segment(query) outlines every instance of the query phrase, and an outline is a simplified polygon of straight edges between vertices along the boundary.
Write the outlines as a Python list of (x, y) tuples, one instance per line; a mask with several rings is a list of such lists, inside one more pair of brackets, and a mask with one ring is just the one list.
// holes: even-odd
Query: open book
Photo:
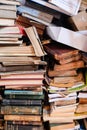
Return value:
[(82, 51), (87, 52), (87, 37), (84, 35), (78, 32), (73, 31), (65, 28), (63, 27), (62, 27), (51, 26), (47, 27), (47, 32), (50, 37), (57, 42), (60, 42), (57, 44), (62, 43), (64, 44), (72, 47)]

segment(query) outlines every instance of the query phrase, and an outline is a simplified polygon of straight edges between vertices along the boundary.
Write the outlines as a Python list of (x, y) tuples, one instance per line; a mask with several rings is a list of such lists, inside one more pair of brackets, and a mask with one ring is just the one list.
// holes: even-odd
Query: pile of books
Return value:
[[(56, 123), (57, 125), (61, 122), (66, 124), (67, 127), (67, 124), (73, 122), (75, 111), (77, 107), (78, 103), (77, 102), (77, 91), (80, 86), (84, 86), (85, 83), (84, 80), (82, 71), (79, 69), (84, 68), (84, 63), (81, 58), (81, 54), (80, 54), (79, 50), (73, 48), (68, 46), (62, 45), (64, 44), (59, 44), (53, 41), (52, 42), (52, 43), (45, 45), (44, 46), (45, 51), (48, 53), (49, 58), (48, 63), (47, 78), (47, 82), (49, 86), (48, 89), (48, 95), (50, 106), (48, 117), (44, 114), (44, 119), (47, 120), (49, 120), (46, 118), (50, 118), (49, 119), (52, 126), (52, 123)], [(68, 117), (67, 122), (66, 120), (66, 116)], [(75, 124), (74, 123), (73, 128), (75, 128)], [(65, 124), (60, 124), (63, 125)], [(72, 125), (71, 126), (72, 128)]]
[[(42, 130), (43, 128), (43, 116), (42, 118), (43, 110), (43, 101), (44, 97), (43, 90), (43, 85), (44, 76), (46, 69), (46, 62), (41, 59), (45, 54), (45, 51), (40, 47), (41, 43), (35, 26), (30, 27), (29, 25), (24, 26), (24, 24), (19, 24), (18, 21), (18, 17), (22, 17), (18, 15), (17, 14), (17, 7), (21, 6), (21, 2), (17, 1), (5, 0), (4, 1), (0, 1), (1, 5), (0, 6), (0, 11), (2, 14), (0, 13), (0, 86), (4, 87), (3, 97), (1, 101), (1, 111), (0, 113), (3, 117), (3, 119), (5, 123), (1, 123), (0, 128), (1, 130), (2, 124), (3, 124), (5, 130), (11, 129), (20, 129), (18, 130), (27, 129), (38, 129)], [(35, 43), (34, 42), (31, 36), (33, 36)]]
[(47, 129), (54, 130), (74, 129), (76, 130), (81, 129), (77, 121), (78, 119), (87, 118), (87, 99), (86, 95), (87, 91), (86, 87), (87, 85), (86, 81), (87, 77), (84, 75), (87, 64), (87, 15), (86, 11), (87, 5), (87, 0), (24, 0), (0, 0), (0, 86), (5, 89), (0, 91), (1, 96), (0, 101), (1, 105), (0, 112), (0, 129), (11, 130), (32, 130), (30, 129), (41, 130)]

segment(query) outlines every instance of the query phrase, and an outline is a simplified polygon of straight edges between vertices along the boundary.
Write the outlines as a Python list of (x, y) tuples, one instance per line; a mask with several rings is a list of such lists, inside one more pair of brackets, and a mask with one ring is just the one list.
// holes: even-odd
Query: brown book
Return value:
[(31, 20), (30, 19), (19, 15), (16, 20), (16, 22), (20, 22), (20, 23), (25, 25), (25, 27), (34, 26), (37, 28), (42, 29), (44, 30), (46, 26), (38, 22)]
[(87, 114), (87, 104), (78, 104), (78, 105), (75, 112), (78, 113)]
[(51, 80), (50, 85), (50, 86), (54, 86), (60, 88), (70, 88), (75, 87), (76, 89), (76, 87), (84, 85), (84, 81), (82, 79), (81, 81), (75, 82), (76, 83), (69, 81), (71, 82), (65, 83), (53, 83)]
[(16, 24), (18, 24), (26, 28), (28, 27), (35, 26), (39, 35), (43, 35), (44, 31), (46, 27), (46, 26), (38, 22), (31, 20), (28, 18), (22, 16), (18, 16), (16, 20)]
[(79, 50), (77, 50), (68, 46), (56, 43), (49, 43), (51, 44), (44, 45), (44, 47), (45, 51), (55, 59), (58, 60), (60, 60), (64, 58), (68, 58), (66, 59), (70, 58), (75, 55), (79, 53)]
[(56, 124), (50, 127), (50, 130), (63, 130), (74, 129), (75, 127), (75, 123), (73, 122), (71, 123), (66, 123)]
[(81, 59), (81, 55), (80, 54), (76, 54), (76, 55), (71, 56), (73, 57), (68, 58), (64, 58), (60, 60), (59, 61), (60, 64), (64, 64), (69, 63), (75, 61), (77, 61)]
[(81, 73), (79, 73), (75, 76), (68, 76), (64, 77), (66, 76), (62, 77), (61, 76), (55, 77), (53, 79), (53, 83), (69, 83), (70, 81), (74, 83), (80, 81), (84, 79), (83, 76), (83, 74)]
[(77, 75), (77, 71), (74, 69), (70, 70), (66, 71), (68, 70), (63, 71), (59, 71), (51, 70), (49, 68), (48, 72), (48, 76), (51, 77), (64, 76), (73, 76)]
[(87, 104), (87, 98), (79, 98), (79, 103), (82, 104)]
[(33, 115), (4, 115), (4, 120), (11, 121), (9, 120), (15, 121), (13, 120), (18, 121), (41, 121), (41, 116), (39, 115), (40, 116), (36, 115), (37, 116)]
[(84, 62), (81, 60), (80, 60), (66, 64), (62, 65), (55, 64), (54, 66), (54, 70), (57, 71), (61, 71), (73, 69), (82, 68), (84, 67)]
[(10, 106), (11, 105), (7, 106), (9, 105), (5, 106), (2, 106), (1, 109), (1, 114), (11, 115), (10, 114), (16, 115), (14, 114), (23, 115), (33, 115), (31, 114), (37, 115), (41, 115), (42, 114), (42, 110), (41, 106), (25, 106), (27, 107), (23, 106), (12, 106), (14, 105)]

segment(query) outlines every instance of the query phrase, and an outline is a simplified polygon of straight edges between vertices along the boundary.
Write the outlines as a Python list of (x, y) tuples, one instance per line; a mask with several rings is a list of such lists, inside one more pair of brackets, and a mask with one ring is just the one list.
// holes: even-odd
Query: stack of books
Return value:
[[(0, 86), (4, 87), (4, 92), (3, 97), (1, 103), (1, 113), (4, 117), (4, 123), (5, 121), (4, 128), (6, 130), (11, 129), (20, 129), (18, 130), (27, 129), (38, 129), (42, 130), (43, 128), (43, 122), (42, 124), (43, 116), (42, 118), (43, 110), (43, 101), (44, 97), (43, 92), (43, 85), (44, 76), (46, 69), (46, 62), (41, 59), (45, 54), (43, 47), (41, 47), (41, 42), (38, 35), (36, 28), (37, 27), (31, 26), (33, 27), (27, 26), (22, 25), (24, 24), (18, 24), (18, 17), (22, 17), (17, 15), (17, 7), (21, 6), (21, 4), (19, 1), (5, 0), (4, 1), (0, 1), (1, 5), (0, 6), (0, 12), (4, 13), (1, 15), (0, 19), (0, 23), (1, 22), (3, 17), (3, 21), (0, 25), (0, 75)], [(35, 42), (35, 44), (33, 40), (32, 37), (34, 38)], [(5, 17), (3, 14), (6, 14)], [(37, 48), (34, 47), (36, 46)], [(39, 50), (36, 49), (38, 48)]]
[[(22, 128), (20, 128), (23, 124), (23, 128), (29, 128), (32, 124), (32, 127), (37, 126), (42, 128), (42, 101), (44, 98), (42, 87), (43, 83), (42, 82), (44, 78), (44, 71), (32, 71), (34, 72), (30, 72), (22, 73), (22, 72), (14, 74), (16, 73), (12, 73), (2, 75), (3, 79), (2, 79), (4, 83), (5, 83), (4, 97), (2, 101), (1, 108), (1, 114), (5, 115), (4, 116), (5, 124), (5, 128), (7, 128), (8, 130), (9, 127), (14, 128), (14, 129), (18, 127), (20, 129)], [(8, 83), (10, 84), (6, 85)]]
[(87, 93), (87, 69), (85, 72), (85, 88), (78, 92), (78, 103), (75, 113), (78, 115), (83, 115), (83, 116), (87, 115), (87, 95), (86, 97)]

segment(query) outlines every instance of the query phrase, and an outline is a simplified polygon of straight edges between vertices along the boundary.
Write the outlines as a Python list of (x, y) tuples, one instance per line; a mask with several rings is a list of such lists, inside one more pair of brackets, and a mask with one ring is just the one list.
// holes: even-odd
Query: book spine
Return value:
[(44, 93), (41, 91), (39, 92), (35, 91), (23, 90), (6, 90), (5, 89), (4, 94), (8, 95), (8, 94), (12, 95), (10, 94), (21, 95), (42, 95)]
[(22, 106), (30, 105), (35, 106), (36, 105), (37, 106), (42, 105), (42, 100), (25, 100), (21, 99), (23, 100), (20, 100), (16, 99), (18, 100), (14, 99), (3, 99), (2, 104), (3, 105), (17, 105), (21, 106), (24, 105)]
[(44, 95), (32, 95), (34, 96), (30, 95), (21, 95), (9, 94), (10, 95), (5, 95), (5, 98), (10, 99), (44, 99)]
[(42, 113), (42, 107), (40, 106), (33, 106), (35, 107), (31, 106), (25, 106), (27, 107), (23, 106), (1, 106), (1, 114), (4, 114), (9, 115), (9, 114), (13, 115), (17, 114), (18, 115), (33, 115), (31, 114), (37, 115), (41, 115)]
[(17, 125), (10, 124), (6, 124), (5, 129), (6, 130), (25, 130), (23, 129), (28, 130), (44, 130), (43, 127), (44, 126), (39, 126), (27, 125), (19, 125), (15, 124)]

